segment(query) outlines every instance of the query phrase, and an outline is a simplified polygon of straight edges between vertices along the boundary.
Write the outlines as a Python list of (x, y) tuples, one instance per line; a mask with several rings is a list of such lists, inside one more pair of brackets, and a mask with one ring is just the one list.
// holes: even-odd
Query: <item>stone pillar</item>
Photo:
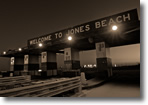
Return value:
[(13, 57), (11, 57), (10, 60), (10, 76), (11, 78), (14, 74), (14, 62), (15, 58)]
[[(22, 57), (11, 57), (10, 64), (10, 69), (11, 70), (9, 71), (13, 71), (15, 76), (17, 76), (21, 75), (21, 71), (23, 71), (24, 67), (24, 58)], [(10, 76), (13, 76), (12, 72), (10, 74)]]
[(64, 62), (66, 70), (75, 70), (80, 68), (80, 63), (79, 54), (79, 50), (72, 48), (65, 48), (64, 51)]
[(56, 57), (56, 53), (52, 52), (42, 52), (41, 55), (41, 68), (44, 73), (46, 73), (47, 76), (56, 76), (57, 74), (57, 66)]
[(98, 77), (107, 78), (111, 76), (112, 76), (112, 62), (110, 56), (110, 49), (108, 45), (104, 42), (98, 42), (100, 43), (96, 43), (96, 56), (97, 56), (96, 60), (98, 71)]
[(30, 75), (34, 76), (36, 71), (37, 73), (39, 69), (39, 55), (24, 55), (24, 72), (29, 72)]
[(10, 60), (10, 71), (14, 71), (14, 65), (15, 57), (11, 57)]

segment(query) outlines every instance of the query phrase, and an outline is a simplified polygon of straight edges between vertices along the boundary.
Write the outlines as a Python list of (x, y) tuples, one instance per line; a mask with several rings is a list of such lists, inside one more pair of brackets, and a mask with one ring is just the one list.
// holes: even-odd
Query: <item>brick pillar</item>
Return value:
[(46, 73), (47, 76), (56, 76), (57, 74), (57, 66), (56, 57), (56, 53), (52, 52), (42, 52), (41, 55), (41, 67), (42, 71)]
[(79, 54), (79, 50), (72, 48), (65, 48), (64, 51), (64, 62), (66, 70), (75, 70), (80, 68), (80, 63)]
[[(18, 76), (21, 75), (21, 71), (23, 71), (24, 67), (24, 57), (11, 57), (10, 64), (10, 71), (13, 71), (14, 72), (14, 76)], [(11, 74), (10, 72), (10, 76), (13, 76), (12, 72)]]
[(110, 56), (110, 49), (108, 45), (104, 42), (98, 42), (100, 43), (96, 43), (96, 53), (97, 57), (96, 60), (98, 71), (98, 77), (101, 78), (102, 77), (103, 78), (107, 78), (111, 76), (112, 76), (112, 62)]
[(29, 72), (29, 74), (34, 76), (36, 71), (37, 73), (39, 69), (39, 56), (37, 55), (24, 55), (24, 71)]

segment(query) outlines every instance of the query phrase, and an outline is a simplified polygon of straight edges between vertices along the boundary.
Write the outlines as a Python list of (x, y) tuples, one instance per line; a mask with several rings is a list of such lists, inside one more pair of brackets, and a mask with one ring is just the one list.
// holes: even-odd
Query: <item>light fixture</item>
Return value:
[(112, 28), (113, 31), (115, 31), (119, 28), (115, 25), (113, 25)]
[(96, 67), (96, 64), (92, 65), (95, 67)]
[(117, 67), (116, 63), (114, 66)]
[(39, 68), (38, 72), (42, 72), (41, 68), (40, 70)]
[(6, 51), (4, 51), (3, 53), (5, 56), (6, 52)]
[(70, 36), (68, 36), (68, 40), (71, 41), (72, 39), (72, 37)]
[(22, 51), (22, 48), (17, 49), (20, 51)]
[(44, 45), (41, 43), (39, 43), (39, 47), (42, 47)]

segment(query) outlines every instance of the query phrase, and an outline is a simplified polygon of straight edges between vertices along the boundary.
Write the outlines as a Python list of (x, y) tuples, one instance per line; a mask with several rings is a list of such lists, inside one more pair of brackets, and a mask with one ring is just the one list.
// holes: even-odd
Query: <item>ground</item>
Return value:
[(124, 80), (119, 77), (117, 78), (116, 78), (100, 86), (97, 86), (97, 87), (85, 90), (82, 90), (83, 95), (81, 96), (84, 97), (140, 97), (140, 82), (135, 79), (133, 80), (134, 79), (129, 79), (129, 78)]
[(98, 87), (88, 90), (83, 90), (83, 93), (86, 94), (82, 97), (140, 97), (140, 87), (136, 86), (121, 85), (110, 83), (108, 83), (103, 85), (99, 87)]

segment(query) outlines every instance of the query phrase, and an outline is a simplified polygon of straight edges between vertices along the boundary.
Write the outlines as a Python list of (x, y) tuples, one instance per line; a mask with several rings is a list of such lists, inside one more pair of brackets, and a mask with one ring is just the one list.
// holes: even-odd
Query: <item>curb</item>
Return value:
[(89, 89), (100, 86), (104, 84), (113, 78), (111, 77), (109, 78), (108, 78), (99, 83), (97, 83), (93, 85), (82, 87), (82, 89)]

